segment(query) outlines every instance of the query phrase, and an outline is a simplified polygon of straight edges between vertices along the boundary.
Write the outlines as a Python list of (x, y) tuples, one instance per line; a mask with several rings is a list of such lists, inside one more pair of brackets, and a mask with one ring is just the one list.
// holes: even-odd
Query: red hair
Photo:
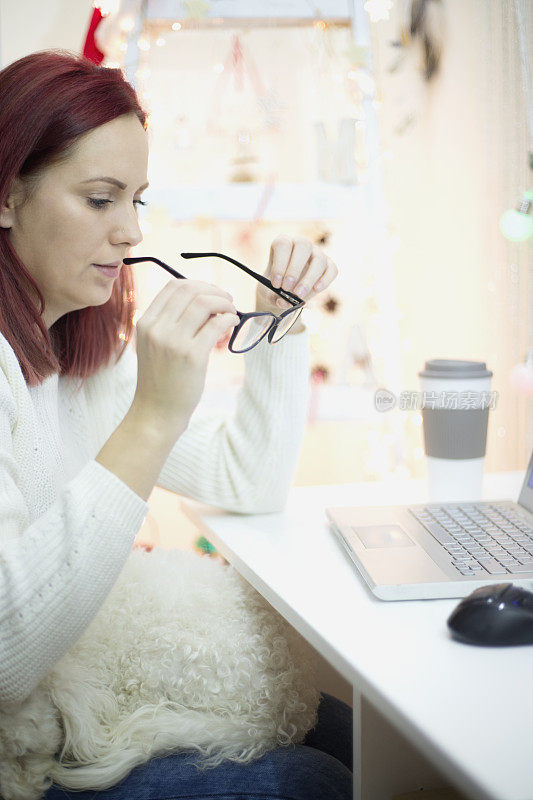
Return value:
[[(12, 63), (0, 71), (0, 207), (5, 204), (13, 181), (17, 176), (30, 187), (48, 166), (69, 157), (70, 149), (81, 135), (124, 114), (135, 113), (146, 130), (147, 116), (140, 106), (134, 88), (125, 80), (121, 70), (97, 66), (86, 58), (63, 50), (47, 50), (30, 54)], [(132, 271), (124, 268), (115, 282), (110, 300), (102, 305), (71, 311), (56, 321), (48, 331), (41, 317), (45, 305), (43, 296), (12, 246), (7, 229), (0, 228), (0, 331), (14, 350), (27, 384), (35, 386), (54, 373), (87, 379), (116, 354), (119, 359), (132, 335), (135, 295)], [(33, 287), (41, 305), (38, 310), (27, 285)]]

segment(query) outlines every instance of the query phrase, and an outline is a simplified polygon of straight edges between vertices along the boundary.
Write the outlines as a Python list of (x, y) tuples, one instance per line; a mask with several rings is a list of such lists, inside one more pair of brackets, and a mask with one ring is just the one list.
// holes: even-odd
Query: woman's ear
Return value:
[(14, 178), (8, 197), (0, 207), (0, 227), (9, 229), (13, 226), (15, 219), (15, 207), (20, 204), (23, 189), (19, 178)]

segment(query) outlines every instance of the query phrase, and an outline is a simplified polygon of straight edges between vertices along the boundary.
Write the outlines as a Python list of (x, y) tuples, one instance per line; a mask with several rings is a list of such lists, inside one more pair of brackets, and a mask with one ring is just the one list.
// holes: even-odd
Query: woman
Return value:
[[(216, 286), (195, 280), (169, 280), (136, 325), (136, 352), (129, 343), (133, 329), (134, 297), (132, 273), (121, 261), (142, 238), (136, 213), (146, 181), (148, 152), (146, 116), (120, 70), (105, 69), (63, 51), (43, 51), (20, 59), (0, 72), (0, 633), (0, 711), (25, 700), (54, 665), (73, 646), (99, 611), (120, 575), (148, 509), (146, 502), (155, 484), (210, 504), (245, 513), (278, 510), (287, 494), (305, 425), (308, 341), (304, 326), (297, 323), (277, 345), (262, 342), (245, 355), (246, 372), (236, 414), (230, 419), (191, 419), (203, 389), (209, 355), (217, 340), (240, 321), (230, 295)], [(193, 770), (186, 751), (146, 761), (114, 787), (98, 793), (68, 793), (53, 785), (45, 797), (159, 798), (206, 797), (342, 798), (351, 796), (351, 711), (344, 703), (323, 694), (317, 724), (304, 743), (291, 748), (277, 747), (250, 764), (226, 763), (203, 773)], [(273, 282), (308, 298), (327, 287), (338, 273), (334, 263), (307, 240), (280, 237), (272, 243), (267, 271)], [(280, 313), (271, 292), (261, 286), (257, 293), (257, 309)]]

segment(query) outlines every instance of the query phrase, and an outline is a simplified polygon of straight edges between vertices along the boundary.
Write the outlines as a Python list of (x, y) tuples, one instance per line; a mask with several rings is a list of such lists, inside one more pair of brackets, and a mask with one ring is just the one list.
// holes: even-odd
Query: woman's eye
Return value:
[(100, 209), (105, 207), (105, 205), (112, 202), (111, 200), (98, 198), (88, 198), (89, 206), (90, 204), (93, 208), (97, 208)]
[[(113, 201), (108, 199), (96, 198), (88, 198), (89, 204), (94, 208), (102, 209), (108, 204), (112, 203)], [(133, 201), (134, 205), (139, 205), (146, 206), (148, 203), (139, 199), (136, 199)]]

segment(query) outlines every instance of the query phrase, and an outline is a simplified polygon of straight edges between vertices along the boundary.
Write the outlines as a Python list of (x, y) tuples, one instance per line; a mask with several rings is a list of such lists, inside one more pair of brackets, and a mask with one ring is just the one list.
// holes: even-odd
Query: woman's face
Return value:
[[(24, 192), (17, 180), (6, 204), (0, 211), (0, 226), (9, 229), (9, 236), (16, 252), (36, 282), (45, 300), (43, 319), (48, 329), (59, 318), (70, 311), (106, 303), (111, 295), (114, 283), (123, 267), (121, 263), (128, 249), (143, 240), (136, 213), (141, 194), (147, 183), (148, 142), (147, 134), (136, 115), (128, 114), (115, 119), (81, 136), (67, 161), (48, 167), (39, 179), (33, 194), (23, 204)], [(112, 277), (94, 266), (114, 263), (120, 264)]]

